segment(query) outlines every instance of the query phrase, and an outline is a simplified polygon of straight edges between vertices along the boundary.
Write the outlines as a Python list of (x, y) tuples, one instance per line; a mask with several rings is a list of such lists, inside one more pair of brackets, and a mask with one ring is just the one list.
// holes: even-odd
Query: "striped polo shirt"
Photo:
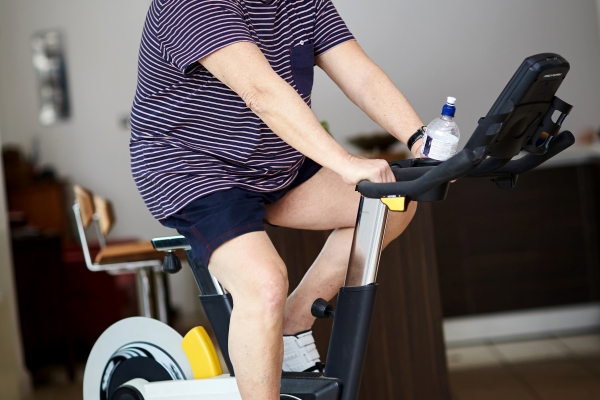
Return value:
[(225, 46), (240, 42), (251, 42), (258, 46), (276, 73), (293, 87), (310, 107), (314, 59), (336, 45), (354, 39), (330, 0), (154, 0), (148, 13), (143, 33), (139, 58), (138, 84), (132, 111), (130, 148), (133, 177), (146, 204), (155, 218), (162, 219), (176, 212), (197, 198), (216, 192), (236, 187), (258, 192), (269, 192), (285, 188), (294, 180), (305, 157), (273, 133), (262, 120), (251, 111), (240, 97), (199, 64), (198, 60)]

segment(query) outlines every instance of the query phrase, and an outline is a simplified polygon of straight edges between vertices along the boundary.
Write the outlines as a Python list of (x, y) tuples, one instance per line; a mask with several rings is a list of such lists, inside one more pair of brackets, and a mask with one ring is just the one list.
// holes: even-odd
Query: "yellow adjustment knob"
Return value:
[(392, 211), (406, 211), (406, 197), (388, 197), (384, 198), (379, 199)]
[(209, 336), (204, 328), (200, 326), (194, 328), (187, 333), (182, 342), (182, 347), (186, 354), (190, 363), (195, 379), (203, 379), (210, 378), (222, 375), (222, 370), (216, 350)]

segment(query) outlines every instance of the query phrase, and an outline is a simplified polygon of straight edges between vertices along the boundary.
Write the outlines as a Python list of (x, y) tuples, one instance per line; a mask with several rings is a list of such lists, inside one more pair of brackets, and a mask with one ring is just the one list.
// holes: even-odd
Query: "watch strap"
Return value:
[(410, 152), (411, 150), (412, 152), (412, 148), (416, 142), (420, 139), (424, 137), (426, 128), (425, 126), (422, 126), (410, 137), (407, 143), (407, 146)]

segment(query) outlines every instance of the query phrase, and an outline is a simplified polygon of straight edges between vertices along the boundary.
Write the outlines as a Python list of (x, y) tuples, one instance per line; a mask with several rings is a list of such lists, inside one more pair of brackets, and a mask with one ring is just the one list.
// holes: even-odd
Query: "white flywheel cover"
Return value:
[(105, 331), (96, 342), (89, 356), (85, 369), (83, 390), (84, 400), (100, 400), (100, 394), (103, 374), (111, 358), (117, 351), (127, 353), (130, 346), (134, 348), (142, 347), (151, 352), (153, 351), (162, 359), (157, 359), (174, 378), (183, 379), (193, 379), (193, 373), (186, 355), (181, 346), (183, 337), (169, 326), (154, 319), (142, 317), (132, 317), (120, 321), (114, 324)]

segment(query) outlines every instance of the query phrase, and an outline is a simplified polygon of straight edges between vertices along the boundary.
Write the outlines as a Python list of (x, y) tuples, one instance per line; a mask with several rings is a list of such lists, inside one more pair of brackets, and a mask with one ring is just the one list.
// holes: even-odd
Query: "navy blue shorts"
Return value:
[(213, 251), (225, 242), (238, 236), (251, 232), (264, 230), (264, 219), (266, 212), (266, 204), (274, 203), (284, 196), (289, 191), (307, 181), (319, 171), (321, 166), (309, 158), (306, 158), (295, 179), (289, 187), (273, 192), (260, 193), (238, 188), (234, 188), (210, 194), (195, 200), (176, 213), (160, 221), (164, 226), (175, 229), (190, 242), (194, 256), (201, 261), (204, 266), (208, 266), (208, 262)]

